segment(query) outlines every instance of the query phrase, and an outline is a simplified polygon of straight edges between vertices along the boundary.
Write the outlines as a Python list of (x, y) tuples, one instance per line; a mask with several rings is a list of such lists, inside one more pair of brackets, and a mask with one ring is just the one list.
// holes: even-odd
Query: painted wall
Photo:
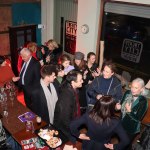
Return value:
[(52, 39), (54, 36), (54, 0), (42, 0), (41, 3), (41, 9), (42, 21), (42, 25), (44, 25), (44, 27), (45, 28), (41, 29), (42, 40), (42, 44), (43, 44), (50, 39)]
[[(76, 51), (81, 51), (85, 53), (85, 55), (89, 52), (91, 51), (96, 52), (96, 47), (98, 32), (99, 15), (100, 11), (100, 0), (79, 0), (78, 3), (78, 11), (77, 28), (77, 38)], [(83, 24), (87, 24), (89, 27), (89, 32), (87, 34), (83, 34), (81, 31), (81, 27)]]
[(43, 43), (50, 39), (55, 39), (59, 44), (60, 42), (60, 31), (61, 21), (61, 17), (64, 17), (64, 21), (67, 20), (73, 21), (77, 22), (77, 12), (78, 4), (73, 1), (75, 0), (43, 0), (41, 1), (42, 15), (42, 23), (45, 27), (46, 28), (42, 29), (42, 43)]
[[(17, 25), (30, 24), (41, 24), (41, 7), (40, 3), (15, 3), (13, 4), (12, 5), (12, 24), (13, 26)], [(41, 32), (40, 30), (42, 29), (37, 29), (37, 43), (40, 44), (41, 44)]]

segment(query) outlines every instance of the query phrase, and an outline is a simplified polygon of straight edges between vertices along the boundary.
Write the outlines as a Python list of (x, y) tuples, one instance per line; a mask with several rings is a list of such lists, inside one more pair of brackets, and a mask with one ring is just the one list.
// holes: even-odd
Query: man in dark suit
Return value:
[(39, 82), (40, 82), (40, 69), (41, 67), (39, 62), (33, 57), (32, 58), (32, 54), (31, 51), (27, 48), (23, 48), (20, 52), (20, 54), (22, 58), (23, 62), (24, 61), (21, 69), (19, 82), (19, 86), (23, 89), (25, 101), (27, 107), (30, 108), (31, 103), (30, 99), (30, 95), (32, 88), (32, 86)]
[(31, 96), (32, 105), (31, 110), (38, 115), (45, 121), (48, 123), (52, 123), (53, 125), (53, 120), (55, 105), (58, 99), (56, 90), (53, 84), (53, 82), (56, 77), (56, 70), (54, 65), (44, 65), (41, 70), (41, 76), (40, 83), (36, 84), (33, 88)]
[(70, 123), (71, 121), (80, 116), (80, 107), (78, 95), (78, 91), (77, 89), (82, 87), (83, 80), (82, 77), (81, 73), (73, 70), (74, 71), (70, 71), (67, 75), (66, 78), (61, 87), (60, 93), (58, 97), (58, 100), (55, 107), (54, 118), (54, 126), (62, 131), (66, 136), (69, 139), (73, 142), (74, 142), (74, 138), (71, 136), (70, 131), (70, 127), (69, 129)]

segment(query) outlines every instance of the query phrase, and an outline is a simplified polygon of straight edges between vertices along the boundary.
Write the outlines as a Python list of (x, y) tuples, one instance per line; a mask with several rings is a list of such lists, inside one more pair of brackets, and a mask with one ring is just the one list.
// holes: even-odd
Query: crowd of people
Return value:
[[(19, 52), (18, 67), (19, 76), (16, 78), (12, 71), (10, 64), (6, 64), (6, 59), (2, 56), (0, 56), (0, 87), (4, 87), (7, 82), (13, 80), (18, 87), (18, 88), (23, 90), (26, 107), (30, 108), (33, 112), (39, 116), (45, 121), (52, 124), (63, 132), (70, 141), (74, 142), (78, 139), (84, 140), (82, 146), (84, 150), (93, 150), (118, 149), (116, 150), (130, 149), (132, 142), (136, 135), (136, 134), (140, 132), (140, 123), (148, 107), (147, 99), (144, 95), (145, 85), (143, 79), (139, 78), (134, 79), (131, 84), (131, 90), (129, 90), (124, 93), (122, 89), (122, 85), (120, 80), (116, 75), (116, 67), (113, 61), (105, 61), (103, 64), (102, 70), (100, 70), (96, 61), (95, 53), (91, 52), (87, 53), (87, 62), (83, 53), (79, 51), (75, 52), (73, 61), (68, 54), (63, 54), (61, 46), (54, 40), (50, 40), (39, 48), (36, 43), (32, 42), (27, 43)], [(115, 144), (110, 143), (113, 135), (117, 135), (119, 143)], [(83, 125), (87, 128), (87, 134), (81, 134), (79, 128)], [(116, 118), (115, 114), (116, 111), (121, 111), (121, 116)], [(5, 73), (9, 70), (9, 74)], [(4, 73), (7, 74), (5, 77)]]

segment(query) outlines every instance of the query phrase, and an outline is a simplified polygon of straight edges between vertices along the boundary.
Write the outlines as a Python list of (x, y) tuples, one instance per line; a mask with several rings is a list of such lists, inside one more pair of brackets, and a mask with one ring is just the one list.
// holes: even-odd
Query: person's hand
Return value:
[(45, 65), (44, 64), (43, 60), (41, 60), (39, 61), (41, 66)]
[(20, 78), (21, 77), (12, 77), (13, 82), (17, 82)]
[(86, 76), (88, 72), (89, 71), (85, 70), (83, 75), (83, 79), (86, 79)]
[(93, 71), (92, 75), (94, 78), (100, 75), (97, 71)]
[(97, 70), (96, 70), (98, 74), (98, 77), (101, 73), (101, 71), (98, 67)]
[(80, 134), (79, 137), (80, 139), (85, 140), (90, 140), (90, 136), (89, 138), (86, 134)]
[(125, 106), (127, 112), (131, 112), (131, 103), (129, 104), (130, 103), (126, 103)]
[(50, 62), (50, 56), (47, 56), (46, 58), (46, 62)]
[(93, 82), (90, 80), (89, 79), (88, 84), (91, 84)]
[(83, 75), (87, 75), (88, 71), (89, 70), (85, 70)]
[(42, 47), (41, 50), (41, 51), (44, 56), (45, 52), (44, 47)]
[(96, 97), (97, 101), (98, 100), (103, 96), (100, 94), (98, 94)]
[(120, 103), (116, 103), (115, 108), (116, 110), (120, 110), (121, 108), (121, 104)]
[(113, 144), (107, 143), (109, 144), (104, 144), (104, 146), (108, 149), (113, 150), (114, 148), (113, 149)]

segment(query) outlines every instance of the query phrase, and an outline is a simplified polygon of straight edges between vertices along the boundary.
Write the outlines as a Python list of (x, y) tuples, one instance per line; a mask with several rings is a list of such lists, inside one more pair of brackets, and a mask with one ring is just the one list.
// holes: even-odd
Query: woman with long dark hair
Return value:
[[(115, 105), (114, 100), (111, 96), (102, 96), (95, 104), (93, 109), (88, 113), (85, 114), (80, 118), (79, 119), (72, 122), (70, 128), (73, 135), (83, 140), (83, 146), (82, 144), (83, 150), (101, 150), (112, 149), (123, 150), (129, 142), (128, 137), (119, 120), (115, 117), (114, 112)], [(119, 137), (119, 141), (121, 141), (117, 144), (111, 144), (110, 141), (112, 136), (117, 134), (117, 135)], [(81, 125), (86, 125), (87, 129), (87, 133), (85, 134), (80, 133), (79, 130), (78, 130)]]

